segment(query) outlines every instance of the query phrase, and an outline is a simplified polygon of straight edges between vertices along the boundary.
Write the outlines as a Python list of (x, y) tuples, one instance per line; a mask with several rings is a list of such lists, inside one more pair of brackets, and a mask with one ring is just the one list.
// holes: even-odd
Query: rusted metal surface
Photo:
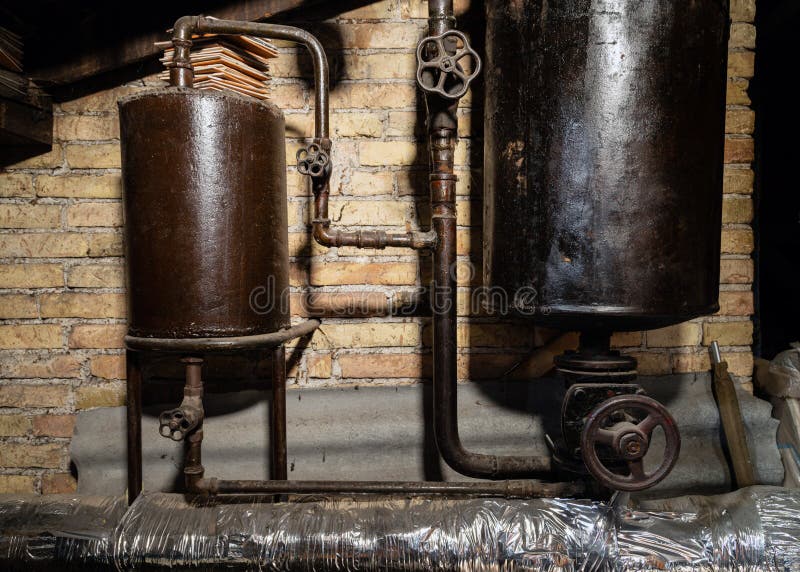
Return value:
[[(581, 435), (581, 451), (586, 468), (602, 484), (612, 489), (631, 492), (644, 490), (663, 480), (671, 471), (678, 459), (681, 441), (676, 422), (663, 405), (646, 395), (618, 395), (603, 402), (588, 415)], [(659, 427), (663, 430), (665, 445), (662, 457), (654, 470), (646, 471), (644, 462), (654, 431)], [(606, 465), (622, 461), (628, 474), (622, 474)], [(631, 422), (630, 411), (636, 411), (644, 414), (638, 419)], [(610, 455), (606, 458), (596, 449), (600, 445)]]
[(186, 434), (186, 442), (183, 471), (187, 490), (191, 490), (193, 484), (202, 480), (205, 472), (202, 462), (202, 443), (204, 434), (203, 425), (205, 417), (202, 400), (204, 393), (204, 384), (202, 378), (203, 359), (190, 357), (182, 360), (185, 365), (186, 384), (184, 388), (184, 400), (193, 397), (197, 397), (199, 401), (199, 415), (197, 424)]
[(204, 417), (203, 403), (202, 399), (204, 392), (201, 378), (203, 359), (196, 357), (187, 357), (181, 360), (185, 368), (185, 383), (183, 399), (179, 407), (162, 412), (159, 417), (159, 433), (164, 437), (177, 441), (183, 441), (187, 436), (201, 425)]
[[(343, 247), (350, 246), (363, 249), (384, 249), (388, 247), (397, 247), (422, 250), (431, 248), (436, 238), (433, 232), (409, 231), (402, 233), (390, 233), (380, 230), (370, 230), (344, 231), (333, 228), (329, 216), (328, 202), (330, 191), (330, 168), (318, 174), (309, 173), (314, 200), (314, 216), (312, 220), (313, 234), (314, 239), (321, 245), (329, 247)], [(330, 154), (330, 147), (329, 142), (324, 148), (326, 153)]]
[[(458, 422), (457, 367), (457, 286), (455, 272), (457, 258), (456, 237), (456, 186), (457, 178), (454, 174), (454, 160), (458, 129), (458, 99), (445, 98), (436, 93), (426, 91), (427, 122), (430, 153), (430, 191), (432, 210), (432, 226), (436, 239), (433, 250), (433, 294), (431, 298), (433, 309), (433, 411), (435, 440), (440, 454), (447, 464), (460, 473), (471, 477), (497, 479), (540, 476), (550, 472), (550, 457), (506, 456), (478, 453), (466, 449), (460, 440)], [(443, 36), (454, 24), (452, 0), (434, 0), (429, 3), (429, 24), (431, 36)], [(458, 48), (454, 43), (441, 44), (453, 54)], [(424, 90), (425, 82), (419, 80), (420, 87)]]
[(569, 387), (563, 398), (561, 410), (561, 437), (566, 448), (566, 452), (580, 463), (580, 445), (581, 435), (587, 418), (593, 410), (609, 398), (621, 395), (641, 394), (645, 391), (638, 385), (631, 383), (617, 382), (616, 378), (608, 378), (606, 383), (599, 383), (595, 380), (589, 383), (578, 383)]
[[(203, 421), (202, 408), (199, 424), (188, 433), (183, 466), (186, 488), (188, 492), (206, 494), (254, 494), (277, 495), (277, 500), (286, 500), (284, 495), (323, 494), (387, 494), (469, 496), (537, 497), (544, 496), (571, 496), (583, 492), (584, 488), (580, 483), (545, 483), (536, 481), (474, 482), (325, 481), (287, 481), (288, 473), (286, 463), (286, 437), (285, 354), (282, 345), (273, 352), (273, 396), (271, 425), (273, 444), (272, 480), (225, 480), (204, 477), (205, 471), (202, 462)], [(192, 359), (187, 361), (185, 397), (203, 394), (203, 383), (200, 373), (202, 360)]]
[(423, 481), (417, 482), (387, 481), (266, 481), (221, 480), (213, 479), (204, 479), (196, 485), (196, 492), (225, 495), (234, 494), (287, 494), (300, 495), (315, 494), (338, 495), (359, 495), (363, 494), (380, 495), (473, 497), (502, 497), (506, 498), (573, 497), (584, 493), (584, 487), (578, 482), (551, 483), (529, 480), (486, 482), (451, 482)]
[(505, 289), (512, 309), (541, 323), (569, 329), (599, 328), (612, 331), (653, 328), (716, 312), (718, 295), (728, 16), (726, 0), (683, 0), (656, 2), (597, 0), (534, 1), (487, 0), (485, 163), (484, 274), (486, 285)]
[[(288, 289), (288, 243), (283, 114), (275, 106), (225, 93), (176, 88), (149, 91), (120, 101), (120, 112), (126, 241), (128, 272), (129, 333), (134, 337), (177, 338), (244, 336), (270, 333), (289, 326)], [(253, 292), (263, 292), (256, 308), (252, 301)]]
[(611, 350), (611, 332), (591, 330), (580, 332), (578, 350), (569, 349), (554, 358), (554, 364), (568, 383), (599, 382), (608, 382), (612, 377), (616, 383), (635, 380), (636, 376), (637, 362), (635, 358), (629, 355), (623, 355), (617, 350)]
[(284, 345), (280, 345), (272, 351), (272, 395), (270, 424), (271, 428), (271, 436), (272, 452), (271, 475), (273, 480), (286, 480), (288, 476), (287, 447), (286, 394), (287, 373), (286, 368), (286, 354)]
[[(329, 71), (327, 59), (323, 47), (316, 37), (301, 28), (276, 24), (250, 22), (219, 19), (200, 16), (183, 16), (174, 23), (172, 41), (175, 47), (174, 57), (171, 65), (170, 81), (174, 87), (192, 87), (193, 70), (190, 58), (191, 38), (193, 34), (222, 34), (245, 35), (290, 41), (303, 45), (311, 55), (314, 69), (315, 93), (315, 138), (321, 141), (327, 140), (329, 136)], [(273, 155), (272, 162), (276, 162)]]
[(132, 350), (164, 352), (178, 352), (182, 353), (191, 352), (205, 353), (267, 348), (281, 344), (293, 339), (311, 334), (320, 326), (320, 321), (316, 319), (311, 319), (299, 324), (274, 332), (248, 336), (240, 336), (205, 338), (148, 338), (132, 336), (126, 336), (124, 340), (126, 347)]
[(136, 352), (126, 351), (126, 406), (127, 444), (127, 490), (128, 501), (131, 505), (142, 491), (142, 375), (140, 359)]

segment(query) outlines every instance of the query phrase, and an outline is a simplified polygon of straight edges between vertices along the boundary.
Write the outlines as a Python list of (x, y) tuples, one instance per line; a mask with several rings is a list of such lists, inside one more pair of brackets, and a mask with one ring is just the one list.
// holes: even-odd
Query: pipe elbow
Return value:
[(551, 476), (552, 468), (551, 458), (544, 456), (502, 456), (478, 453), (467, 450), (461, 442), (459, 437), (451, 434), (442, 436), (437, 433), (436, 441), (441, 457), (451, 468), (459, 473), (469, 477), (495, 480), (513, 478), (538, 478)]
[(437, 445), (442, 458), (450, 468), (461, 474), (474, 478), (494, 479), (498, 477), (498, 465), (496, 456), (488, 455), (479, 455), (466, 450), (458, 438), (442, 439), (437, 436)]
[(193, 33), (198, 30), (199, 24), (201, 17), (199, 16), (181, 16), (175, 23), (173, 27), (173, 39), (185, 40), (190, 39)]
[(322, 220), (314, 220), (312, 224), (313, 226), (313, 237), (318, 244), (327, 247), (333, 247), (338, 246), (337, 242), (338, 232), (330, 230), (330, 220), (320, 219)]

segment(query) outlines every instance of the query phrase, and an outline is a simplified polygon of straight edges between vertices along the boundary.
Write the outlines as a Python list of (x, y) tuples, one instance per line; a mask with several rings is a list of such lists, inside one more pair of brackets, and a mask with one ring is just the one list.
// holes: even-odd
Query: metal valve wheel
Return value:
[[(480, 57), (471, 47), (466, 37), (461, 31), (451, 30), (440, 35), (427, 37), (420, 41), (417, 48), (417, 83), (424, 92), (439, 95), (447, 99), (459, 99), (466, 94), (472, 81), (480, 74), (482, 63)], [(466, 73), (460, 61), (466, 58), (471, 58), (473, 62), (471, 74)], [(460, 40), (461, 46), (451, 50), (447, 49), (447, 42), (455, 42), (457, 47)]]
[(186, 435), (198, 426), (199, 422), (199, 418), (196, 412), (189, 408), (180, 407), (172, 410), (162, 412), (159, 417), (159, 433), (164, 437), (172, 439), (174, 441), (183, 441)]
[[(643, 490), (657, 484), (671, 472), (678, 458), (680, 449), (680, 436), (674, 419), (662, 404), (645, 395), (619, 395), (604, 401), (590, 413), (586, 420), (581, 437), (581, 452), (585, 466), (600, 483), (612, 489), (631, 492)], [(649, 472), (645, 471), (644, 458), (649, 449), (654, 430), (659, 427), (663, 429), (665, 440), (663, 457), (657, 468)], [(615, 463), (614, 471), (606, 465), (612, 459), (623, 463)], [(628, 470), (627, 475), (617, 472), (620, 465)], [(611, 454), (602, 456), (598, 452), (598, 447)], [(644, 415), (633, 415), (634, 411)]]
[(314, 177), (320, 177), (326, 174), (330, 163), (329, 155), (316, 143), (312, 143), (308, 147), (299, 149), (296, 155), (298, 172), (303, 175)]

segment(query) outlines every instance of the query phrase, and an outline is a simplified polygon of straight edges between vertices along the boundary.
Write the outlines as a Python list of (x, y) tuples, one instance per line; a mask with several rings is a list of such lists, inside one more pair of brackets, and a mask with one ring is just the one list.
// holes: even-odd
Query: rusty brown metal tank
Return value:
[(226, 93), (171, 87), (136, 95), (120, 101), (121, 146), (128, 273), (129, 331), (132, 336), (167, 338), (242, 336), (273, 332), (289, 324), (288, 291), (288, 249), (284, 117), (276, 106)]
[(619, 330), (655, 328), (717, 311), (718, 301), (728, 15), (727, 0), (575, 0), (545, 1), (487, 0), (485, 159), (484, 279), (487, 286), (505, 289), (512, 312), (531, 316), (543, 323), (565, 328)]

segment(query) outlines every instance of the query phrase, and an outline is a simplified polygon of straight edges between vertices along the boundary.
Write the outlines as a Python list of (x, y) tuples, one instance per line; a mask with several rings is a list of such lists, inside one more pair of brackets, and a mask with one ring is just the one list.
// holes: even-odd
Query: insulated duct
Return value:
[(111, 500), (98, 504), (85, 498), (59, 497), (0, 498), (0, 569), (5, 570), (263, 570), (368, 571), (376, 570), (562, 571), (732, 570), (800, 571), (800, 492), (776, 487), (754, 487), (715, 497), (687, 497), (647, 503), (634, 510), (591, 501), (544, 499), (527, 501), (414, 499), (317, 501), (271, 504), (238, 499), (234, 503), (200, 497), (190, 500), (180, 495), (144, 494), (121, 516), (122, 503)]

